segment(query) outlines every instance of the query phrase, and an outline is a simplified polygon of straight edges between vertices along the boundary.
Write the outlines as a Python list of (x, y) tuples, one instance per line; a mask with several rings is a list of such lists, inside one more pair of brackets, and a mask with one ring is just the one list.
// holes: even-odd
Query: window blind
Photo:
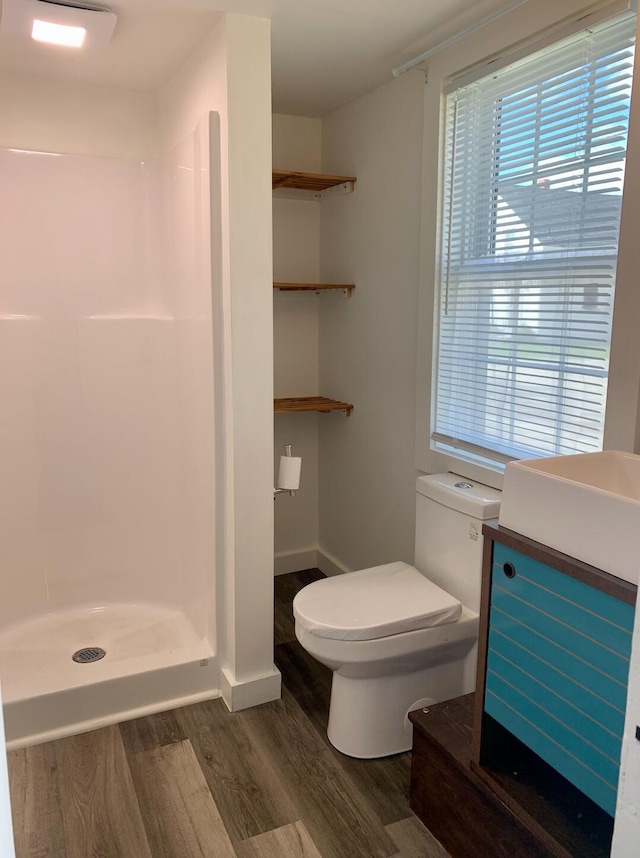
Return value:
[(594, 451), (602, 447), (616, 262), (633, 64), (635, 19), (629, 18), (581, 34), (450, 93), (447, 97), (440, 278), (433, 446), (444, 451), (459, 450), (492, 461)]

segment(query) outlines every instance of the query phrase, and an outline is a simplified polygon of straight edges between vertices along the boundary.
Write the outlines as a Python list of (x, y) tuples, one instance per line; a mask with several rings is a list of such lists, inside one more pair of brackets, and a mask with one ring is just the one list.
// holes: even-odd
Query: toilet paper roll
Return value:
[(279, 470), (277, 487), (287, 490), (294, 491), (298, 489), (300, 484), (301, 467), (302, 457), (293, 457), (281, 456)]

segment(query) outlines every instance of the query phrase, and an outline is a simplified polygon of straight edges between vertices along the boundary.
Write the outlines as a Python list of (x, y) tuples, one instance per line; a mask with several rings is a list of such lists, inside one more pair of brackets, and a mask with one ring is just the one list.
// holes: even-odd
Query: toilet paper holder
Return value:
[(284, 454), (280, 459), (280, 465), (277, 483), (277, 487), (274, 488), (274, 499), (278, 494), (287, 493), (294, 497), (300, 484), (301, 464), (301, 457), (292, 457), (292, 445), (284, 445)]

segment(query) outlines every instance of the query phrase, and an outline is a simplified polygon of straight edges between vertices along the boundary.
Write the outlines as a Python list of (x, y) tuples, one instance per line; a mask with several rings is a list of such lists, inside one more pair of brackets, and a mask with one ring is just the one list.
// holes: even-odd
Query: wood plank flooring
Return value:
[(210, 854), (210, 842), (216, 843), (216, 858), (235, 858), (235, 853), (223, 822), (193, 750), (191, 743), (187, 740), (159, 747), (133, 756), (129, 761), (138, 799), (153, 854), (185, 855), (203, 858)]
[(221, 700), (209, 701), (8, 754), (17, 858), (347, 858), (448, 858), (448, 854), (409, 810), (410, 754), (370, 761), (353, 760), (335, 751), (326, 738), (331, 672), (306, 655), (295, 639), (291, 604), (298, 589), (323, 575), (317, 569), (276, 577), (275, 658), (283, 676), (283, 699), (231, 714)]

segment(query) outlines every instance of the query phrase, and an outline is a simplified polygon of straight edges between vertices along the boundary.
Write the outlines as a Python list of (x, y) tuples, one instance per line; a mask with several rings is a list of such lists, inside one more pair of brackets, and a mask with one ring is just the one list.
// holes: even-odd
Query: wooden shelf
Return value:
[(279, 170), (274, 169), (272, 172), (272, 189), (287, 188), (291, 188), (319, 192), (346, 183), (356, 183), (356, 177), (320, 174)]
[(282, 291), (313, 291), (315, 292), (327, 290), (347, 290), (350, 296), (355, 287), (355, 284), (337, 284), (315, 283), (301, 283), (279, 282), (273, 282), (273, 288)]
[(283, 398), (274, 400), (274, 413), (279, 414), (305, 412), (313, 412), (328, 413), (332, 411), (346, 411), (347, 416), (349, 416), (353, 408), (352, 404), (334, 400), (323, 397), (304, 397), (300, 398)]

